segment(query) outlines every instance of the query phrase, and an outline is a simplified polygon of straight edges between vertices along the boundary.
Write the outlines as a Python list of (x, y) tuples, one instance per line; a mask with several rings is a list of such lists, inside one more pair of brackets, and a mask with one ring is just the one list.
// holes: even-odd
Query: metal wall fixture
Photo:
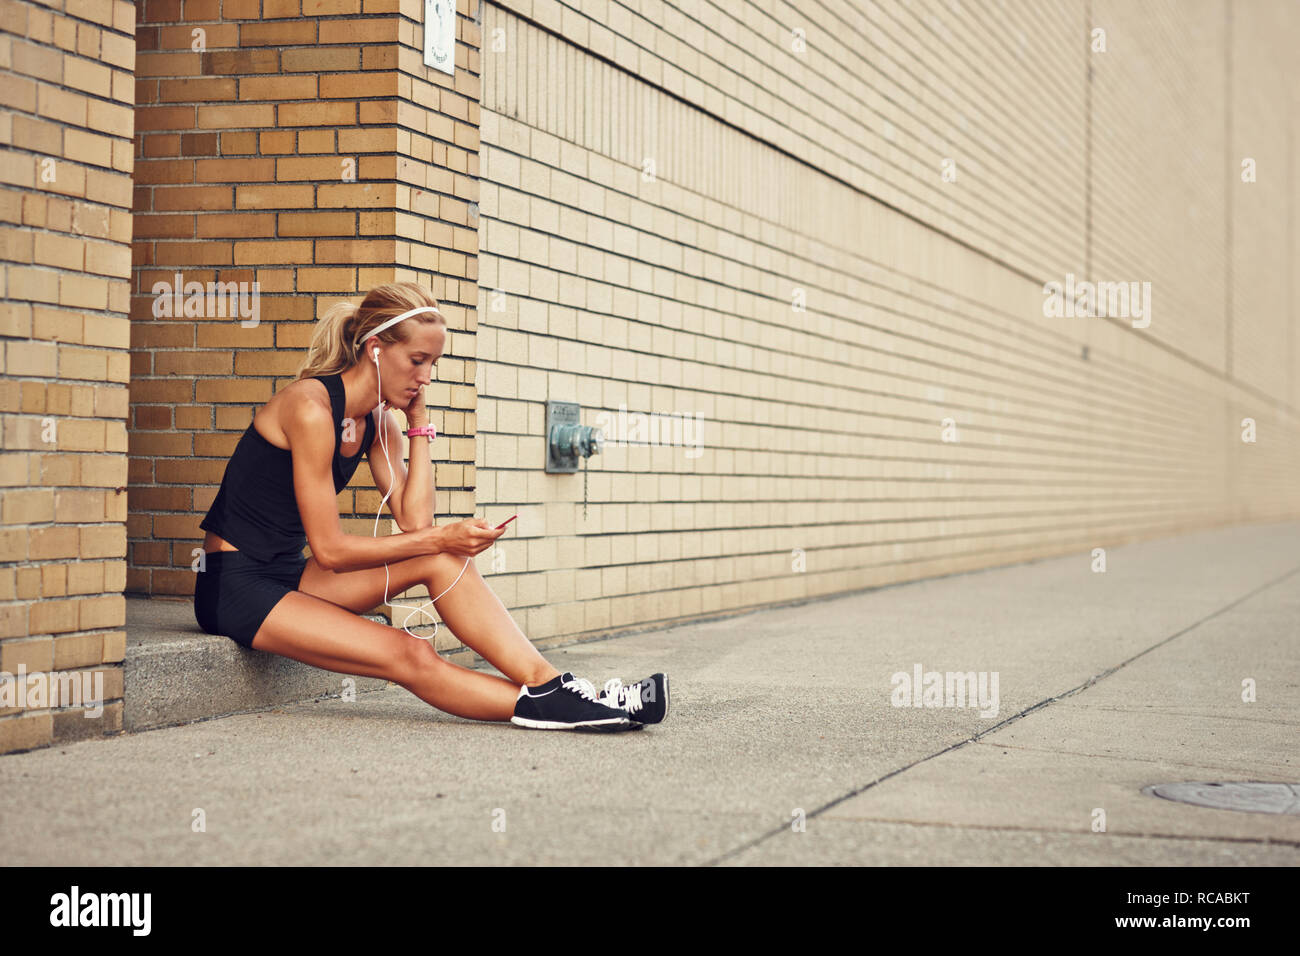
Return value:
[(547, 451), (545, 469), (547, 473), (575, 473), (578, 469), (580, 461), (600, 452), (604, 443), (604, 435), (600, 429), (579, 424), (580, 407), (577, 403), (548, 400), (546, 421)]

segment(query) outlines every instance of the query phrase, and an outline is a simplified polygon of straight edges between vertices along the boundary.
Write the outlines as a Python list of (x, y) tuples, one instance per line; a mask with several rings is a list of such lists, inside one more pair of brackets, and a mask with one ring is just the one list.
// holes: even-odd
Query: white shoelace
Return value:
[(615, 702), (612, 706), (621, 707), (631, 713), (635, 713), (643, 707), (638, 685), (623, 686), (621, 680), (615, 677), (608, 680), (605, 685), (604, 694)]
[(578, 693), (585, 698), (594, 702), (599, 702), (597, 693), (594, 684), (584, 678), (576, 677), (571, 680), (562, 684), (563, 687), (575, 690)]

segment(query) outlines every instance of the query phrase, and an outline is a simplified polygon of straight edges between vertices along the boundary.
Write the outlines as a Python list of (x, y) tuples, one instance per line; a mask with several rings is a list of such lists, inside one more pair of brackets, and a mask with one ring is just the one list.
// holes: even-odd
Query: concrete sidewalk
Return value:
[[(1092, 573), (1088, 553), (891, 587), (835, 599), (546, 651), (551, 663), (597, 681), (665, 670), (672, 676), (672, 711), (664, 725), (615, 736), (533, 732), (442, 715), (399, 687), (336, 699), (0, 757), (0, 834), (8, 864), (839, 864), (1300, 865), (1300, 816), (1208, 809), (1142, 794), (1146, 785), (1186, 781), (1300, 781), (1300, 521), (1202, 532), (1108, 550), (1106, 573)], [(895, 707), (891, 674), (923, 671), (998, 672), (998, 714), (982, 717), (978, 707)], [(1257, 702), (1241, 700), (1246, 678), (1256, 681)], [(196, 808), (205, 815), (206, 832), (191, 832)], [(1105, 832), (1093, 832), (1098, 809), (1105, 812)]]

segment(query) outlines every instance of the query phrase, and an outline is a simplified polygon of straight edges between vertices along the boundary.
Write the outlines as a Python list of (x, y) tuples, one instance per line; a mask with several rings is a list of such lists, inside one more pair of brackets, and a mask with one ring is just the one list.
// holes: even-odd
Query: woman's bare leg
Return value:
[(506, 679), (461, 667), (438, 656), (429, 643), (397, 629), (368, 620), (327, 601), (298, 590), (282, 597), (264, 621), (251, 642), (255, 649), (278, 654), (330, 671), (392, 680), (438, 709), (466, 718), (491, 721), (508, 721), (513, 715), (519, 687)]
[[(434, 609), (452, 633), (514, 682), (517, 691), (520, 684), (537, 685), (561, 673), (547, 662), (519, 628), (507, 610), (478, 571), (472, 558), (465, 568), (466, 557), (442, 553), (392, 562), (388, 567), (388, 599), (397, 602), (399, 593), (418, 583), (424, 583), (432, 596), (441, 594), (460, 575), (459, 582), (435, 602)], [(301, 592), (311, 594), (359, 614), (382, 603), (385, 584), (385, 567), (339, 572), (324, 570), (311, 558), (298, 585)], [(412, 615), (411, 626), (428, 623), (428, 617)], [(400, 625), (406, 611), (394, 609), (394, 621)], [(400, 603), (414, 605), (425, 603), (427, 599), (402, 599)], [(396, 633), (415, 641), (399, 628)]]

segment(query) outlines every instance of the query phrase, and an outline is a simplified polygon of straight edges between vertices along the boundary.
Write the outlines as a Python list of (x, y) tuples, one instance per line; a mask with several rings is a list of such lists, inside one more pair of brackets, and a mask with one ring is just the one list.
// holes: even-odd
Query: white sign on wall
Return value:
[(446, 73), (454, 75), (455, 66), (456, 0), (425, 0), (424, 43), (424, 61), (426, 65), (436, 68)]

